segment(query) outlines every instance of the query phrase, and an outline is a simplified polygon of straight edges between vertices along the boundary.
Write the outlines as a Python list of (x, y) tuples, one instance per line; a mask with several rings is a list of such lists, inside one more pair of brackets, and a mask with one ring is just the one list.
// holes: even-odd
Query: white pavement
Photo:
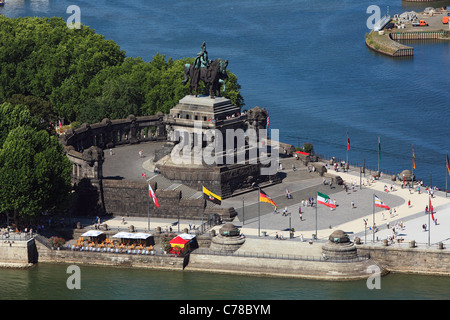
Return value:
[[(404, 199), (402, 204), (391, 208), (396, 210), (396, 215), (390, 216), (387, 210), (375, 212), (375, 222), (378, 228), (374, 238), (379, 241), (393, 235), (392, 227), (403, 224), (403, 229), (397, 228), (397, 237), (404, 239), (404, 243), (414, 240), (419, 244), (428, 244), (435, 245), (438, 241), (450, 246), (450, 195), (447, 199), (444, 192), (437, 192), (431, 200), (434, 210), (434, 217), (438, 220), (436, 225), (425, 213), (425, 208), (429, 203), (429, 196), (424, 187), (421, 188), (421, 193), (411, 191), (407, 188), (402, 189), (397, 181), (394, 191), (388, 193)], [(373, 222), (373, 216), (371, 212), (367, 215), (326, 229), (319, 229), (317, 233), (319, 239), (324, 240), (334, 231), (339, 229), (351, 233), (351, 237), (358, 236), (363, 242), (366, 237), (368, 243), (372, 240), (372, 232), (367, 229), (365, 238), (363, 219), (367, 219), (369, 227)], [(132, 225), (139, 231), (148, 231), (149, 222), (146, 217), (125, 218), (125, 225), (119, 216), (105, 221), (111, 229), (124, 229)], [(280, 229), (280, 225), (273, 224), (273, 228), (267, 228), (267, 224), (270, 224), (270, 215), (261, 216), (261, 224), (265, 226), (259, 230), (261, 236), (264, 230), (269, 236), (265, 239), (272, 239), (276, 233), (288, 238), (290, 233), (284, 229)], [(381, 200), (385, 194), (384, 185), (390, 187), (393, 182), (386, 179), (377, 180), (369, 185), (367, 183), (367, 177), (363, 181), (362, 189), (371, 189)], [(156, 227), (161, 227), (163, 231), (172, 227), (174, 233), (178, 231), (177, 219), (168, 219), (150, 218), (150, 231), (155, 230)], [(254, 218), (253, 223), (247, 223), (241, 227), (241, 232), (248, 237), (258, 237), (258, 225)], [(328, 171), (330, 175), (338, 175), (345, 181), (359, 181), (359, 172), (340, 172)], [(185, 228), (193, 232), (192, 227), (198, 227), (201, 221), (197, 220), (188, 221), (181, 219), (179, 229), (182, 233)], [(302, 234), (306, 242), (316, 230), (303, 230), (295, 233), (296, 239)], [(237, 217), (233, 222), (236, 226), (241, 224)], [(427, 224), (427, 231), (423, 231), (422, 225)], [(212, 228), (218, 231), (221, 226), (219, 225)], [(359, 199), (354, 195), (357, 204)], [(407, 206), (410, 200), (411, 205)], [(389, 229), (386, 228), (389, 222)]]
[[(417, 190), (413, 191), (406, 188), (401, 188), (399, 184), (395, 184), (395, 191), (389, 192), (404, 200), (403, 204), (390, 208), (397, 213), (391, 217), (388, 210), (375, 212), (375, 223), (378, 227), (378, 231), (375, 235), (375, 239), (382, 240), (393, 234), (392, 227), (403, 222), (404, 229), (398, 231), (397, 236), (402, 238), (406, 241), (414, 240), (418, 243), (424, 244), (428, 243), (428, 232), (424, 232), (422, 228), (423, 223), (429, 225), (428, 220), (428, 215), (425, 215), (425, 207), (429, 202), (429, 196), (423, 186), (420, 195)], [(432, 245), (441, 242), (450, 245), (450, 195), (447, 199), (442, 191), (435, 194), (431, 201), (434, 208), (434, 216), (439, 224), (435, 225), (431, 220), (430, 244)], [(363, 219), (367, 219), (369, 227), (373, 222), (373, 215), (371, 213), (364, 217), (359, 217), (352, 221), (337, 225), (332, 228), (322, 229), (317, 232), (319, 239), (327, 239), (332, 232), (339, 229), (356, 234), (362, 239), (364, 234), (364, 226)], [(367, 185), (367, 177), (363, 181), (363, 188), (372, 190), (377, 193), (378, 197), (383, 199), (382, 195), (386, 193), (383, 186), (388, 185), (388, 190), (393, 182), (386, 180), (377, 180), (369, 185)], [(330, 171), (329, 174), (339, 176), (345, 181), (359, 181), (359, 173), (346, 172), (348, 173)], [(248, 236), (258, 236), (258, 229), (253, 222), (252, 224), (241, 227), (241, 232)], [(272, 236), (276, 233), (280, 234), (283, 233), (284, 237), (289, 237), (288, 231), (264, 227), (260, 232), (263, 230)], [(314, 230), (300, 232), (306, 237), (309, 237), (316, 232)], [(373, 240), (371, 231), (367, 229), (367, 241)], [(388, 221), (390, 226), (390, 230), (386, 230)], [(219, 229), (220, 225), (214, 228)], [(411, 205), (408, 205), (409, 200)]]

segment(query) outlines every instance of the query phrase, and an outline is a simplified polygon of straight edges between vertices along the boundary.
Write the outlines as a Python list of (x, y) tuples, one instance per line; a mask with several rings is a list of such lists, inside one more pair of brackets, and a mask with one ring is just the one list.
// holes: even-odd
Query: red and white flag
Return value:
[(375, 207), (379, 207), (384, 208), (388, 210), (391, 208), (388, 206), (383, 202), (375, 195), (374, 194), (375, 200)]
[(433, 213), (433, 209), (434, 209), (431, 202), (431, 196), (429, 199), (429, 212), (431, 213), (431, 217), (433, 221), (435, 220), (434, 217)]
[(152, 198), (154, 203), (157, 208), (159, 208), (159, 204), (155, 194), (152, 188), (151, 187), (150, 183), (148, 186), (149, 186), (149, 197), (151, 197)]

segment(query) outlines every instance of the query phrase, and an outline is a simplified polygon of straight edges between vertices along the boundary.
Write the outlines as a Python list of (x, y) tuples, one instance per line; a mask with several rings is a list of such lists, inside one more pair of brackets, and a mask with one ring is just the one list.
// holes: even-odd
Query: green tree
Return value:
[(14, 220), (16, 225), (24, 225), (36, 221), (42, 211), (50, 212), (63, 209), (64, 205), (69, 203), (71, 187), (70, 175), (72, 166), (65, 154), (62, 146), (55, 136), (50, 136), (46, 130), (38, 130), (28, 125), (22, 125), (11, 130), (5, 140), (0, 151), (0, 211), (5, 213)]
[(19, 126), (28, 125), (37, 128), (39, 124), (36, 118), (32, 117), (29, 110), (26, 106), (20, 105), (13, 105), (10, 103), (4, 103), (0, 105), (0, 147), (2, 146), (8, 135), (11, 130)]

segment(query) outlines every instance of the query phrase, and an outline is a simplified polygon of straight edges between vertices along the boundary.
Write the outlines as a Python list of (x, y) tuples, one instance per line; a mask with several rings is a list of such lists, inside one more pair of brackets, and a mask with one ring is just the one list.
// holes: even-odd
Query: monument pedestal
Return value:
[[(240, 108), (233, 105), (229, 99), (221, 97), (212, 98), (204, 97), (186, 96), (165, 116), (166, 128), (168, 135), (168, 140), (175, 144), (171, 152), (157, 162), (156, 166), (165, 177), (176, 182), (185, 184), (200, 191), (203, 185), (216, 194), (220, 195), (224, 198), (230, 197), (236, 190), (250, 188), (252, 184), (270, 180), (276, 182), (282, 182), (277, 174), (270, 176), (260, 176), (261, 166), (257, 158), (249, 159), (248, 143), (244, 134), (252, 125), (247, 120), (247, 114), (242, 114)], [(222, 141), (221, 150), (215, 148), (211, 156), (211, 149), (204, 149), (212, 142), (207, 142), (205, 138), (207, 131), (222, 135)], [(231, 133), (236, 135), (230, 140), (233, 145), (227, 145), (227, 135)], [(228, 150), (232, 150), (231, 160), (225, 156)], [(206, 162), (204, 156), (210, 157)], [(237, 142), (241, 138), (241, 145)], [(238, 159), (245, 161), (233, 161)], [(214, 139), (220, 138), (215, 135)]]

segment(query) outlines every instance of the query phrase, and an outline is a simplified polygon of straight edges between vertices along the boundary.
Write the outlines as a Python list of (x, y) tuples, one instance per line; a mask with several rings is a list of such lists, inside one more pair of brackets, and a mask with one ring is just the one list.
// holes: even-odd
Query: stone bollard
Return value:
[(184, 227), (183, 232), (187, 234), (189, 233), (189, 230), (186, 228), (185, 229)]
[(438, 248), (440, 249), (444, 249), (444, 246), (443, 242), (439, 242), (438, 244)]
[(129, 232), (134, 233), (132, 232), (136, 232), (135, 231), (134, 225), (130, 225), (129, 228)]
[(212, 229), (214, 230), (210, 230), (210, 235), (211, 237), (215, 237), (216, 235), (216, 230)]
[(156, 231), (157, 234), (161, 234), (161, 227), (157, 227), (155, 231)]
[(415, 240), (413, 240), (410, 242), (410, 246), (408, 247), (412, 248), (415, 248), (416, 247), (416, 243)]
[(358, 237), (356, 237), (354, 241), (355, 244), (360, 245), (361, 243), (361, 239)]
[(77, 229), (82, 229), (83, 227), (81, 222), (77, 222)]
[(383, 246), (388, 246), (388, 244), (389, 244), (387, 239), (384, 239), (383, 242)]

